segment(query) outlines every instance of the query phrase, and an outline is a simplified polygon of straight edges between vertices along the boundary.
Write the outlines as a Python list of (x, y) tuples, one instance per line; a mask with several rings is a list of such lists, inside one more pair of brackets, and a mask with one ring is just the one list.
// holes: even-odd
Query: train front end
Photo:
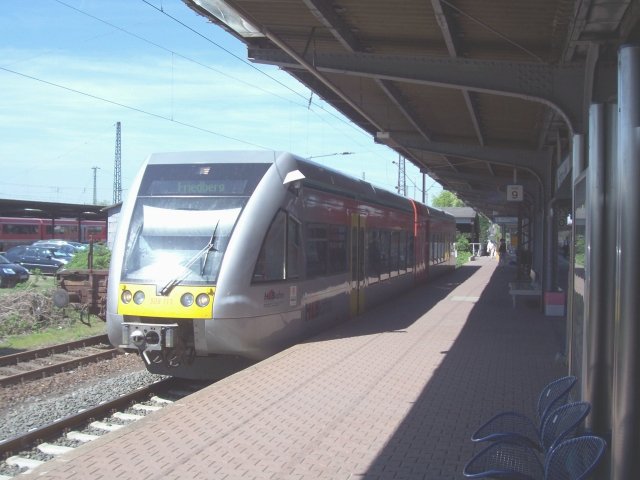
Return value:
[[(217, 284), (223, 258), (234, 227), (253, 190), (269, 167), (269, 163), (237, 163), (231, 154), (225, 160), (213, 162), (205, 155), (200, 156), (196, 153), (184, 158), (170, 154), (152, 155), (134, 184), (135, 190), (123, 205), (113, 249), (110, 270), (107, 321), (110, 341), (121, 348), (138, 351), (151, 372), (198, 378), (215, 375), (210, 361), (204, 364), (197, 354), (206, 349), (204, 325), (213, 315)], [(249, 362), (239, 358), (237, 363), (241, 366)]]

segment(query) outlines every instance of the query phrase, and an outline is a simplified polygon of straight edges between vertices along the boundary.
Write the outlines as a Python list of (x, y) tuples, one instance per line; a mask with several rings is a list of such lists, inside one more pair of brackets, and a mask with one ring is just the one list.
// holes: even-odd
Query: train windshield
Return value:
[(212, 284), (217, 281), (222, 259), (238, 216), (268, 165), (236, 165), (225, 165), (201, 166), (183, 165), (177, 170), (174, 165), (154, 165), (149, 167), (145, 173), (130, 225), (126, 246), (122, 277), (123, 281), (137, 283), (156, 283), (159, 294), (166, 294), (177, 284), (195, 285)]

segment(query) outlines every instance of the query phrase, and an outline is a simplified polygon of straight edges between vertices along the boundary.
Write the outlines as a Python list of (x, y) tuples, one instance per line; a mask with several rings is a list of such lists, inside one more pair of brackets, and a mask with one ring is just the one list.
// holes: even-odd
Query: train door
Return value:
[(364, 297), (365, 275), (364, 269), (365, 255), (365, 217), (359, 214), (352, 214), (351, 219), (351, 232), (350, 239), (351, 245), (350, 268), (350, 281), (351, 285), (350, 296), (350, 314), (352, 317), (361, 314), (364, 310)]

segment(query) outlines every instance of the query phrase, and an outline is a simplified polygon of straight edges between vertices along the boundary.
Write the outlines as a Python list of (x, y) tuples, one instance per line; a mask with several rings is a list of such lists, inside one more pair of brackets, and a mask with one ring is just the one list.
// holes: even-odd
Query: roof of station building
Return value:
[(37, 201), (31, 201), (8, 199), (0, 199), (0, 217), (7, 217), (51, 218), (71, 218), (95, 220), (104, 220), (108, 217), (103, 205), (61, 203)]

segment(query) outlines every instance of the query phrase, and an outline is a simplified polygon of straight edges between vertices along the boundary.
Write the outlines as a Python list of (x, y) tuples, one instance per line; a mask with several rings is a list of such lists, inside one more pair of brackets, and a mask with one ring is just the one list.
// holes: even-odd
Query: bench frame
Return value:
[(518, 296), (536, 296), (540, 298), (542, 294), (542, 289), (540, 284), (536, 280), (536, 273), (532, 269), (530, 272), (530, 279), (527, 281), (519, 281), (509, 282), (509, 294), (512, 296), (513, 308), (516, 308), (516, 300)]

